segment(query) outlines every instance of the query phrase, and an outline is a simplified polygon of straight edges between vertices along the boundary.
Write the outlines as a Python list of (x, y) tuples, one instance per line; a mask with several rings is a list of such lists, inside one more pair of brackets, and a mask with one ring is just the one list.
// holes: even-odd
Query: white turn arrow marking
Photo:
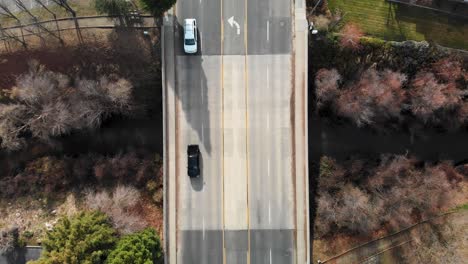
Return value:
[(237, 29), (237, 35), (240, 35), (240, 25), (234, 20), (234, 16), (233, 16), (228, 19), (228, 23), (229, 23), (231, 27), (235, 27), (233, 26), (235, 25)]

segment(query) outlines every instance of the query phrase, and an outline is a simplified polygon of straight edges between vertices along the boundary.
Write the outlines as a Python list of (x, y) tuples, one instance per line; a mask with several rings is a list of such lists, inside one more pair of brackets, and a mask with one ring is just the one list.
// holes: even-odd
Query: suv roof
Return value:
[(187, 148), (188, 155), (190, 155), (197, 154), (199, 152), (199, 148), (198, 145), (188, 145), (188, 150)]
[(197, 177), (200, 175), (199, 160), (200, 153), (198, 145), (189, 145), (187, 148), (187, 160), (188, 158), (187, 165), (187, 170), (188, 176), (193, 177)]

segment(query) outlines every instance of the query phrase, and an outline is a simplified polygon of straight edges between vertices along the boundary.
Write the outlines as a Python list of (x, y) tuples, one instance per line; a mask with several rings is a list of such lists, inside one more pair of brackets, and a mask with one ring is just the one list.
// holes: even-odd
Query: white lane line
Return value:
[(270, 248), (269, 252), (270, 262), (268, 263), (272, 264), (272, 251)]
[(271, 225), (271, 203), (269, 200), (268, 211), (269, 222)]
[[(268, 92), (267, 90), (268, 94), (270, 92), (269, 89), (270, 85), (269, 72), (269, 67), (267, 63), (266, 72), (267, 88)], [(267, 112), (267, 129), (269, 129), (269, 112)]]
[(269, 179), (270, 173), (270, 161), (268, 158), (267, 163), (267, 175)]
[[(198, 31), (200, 35), (200, 51), (201, 51), (203, 47), (202, 42), (203, 37), (202, 36), (202, 32), (200, 31)], [(201, 0), (200, 0), (200, 4), (201, 2)]]
[(204, 127), (202, 123), (202, 142), (204, 142)]
[(269, 73), (269, 66), (267, 63), (266, 72), (267, 85), (267, 89), (269, 89), (270, 84)]
[(203, 236), (203, 240), (205, 240), (205, 220), (203, 216), (202, 224)]
[(267, 40), (269, 43), (269, 20), (267, 20)]

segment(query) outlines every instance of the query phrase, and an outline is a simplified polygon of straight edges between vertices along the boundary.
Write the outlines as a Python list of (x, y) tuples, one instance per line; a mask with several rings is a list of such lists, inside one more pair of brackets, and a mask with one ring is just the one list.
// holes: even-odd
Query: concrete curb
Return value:
[(296, 226), (297, 231), (296, 236), (298, 254), (297, 263), (310, 263), (310, 236), (309, 227), (310, 223), (309, 210), (309, 204), (308, 141), (308, 47), (308, 23), (306, 17), (306, 5), (305, 0), (295, 0), (294, 11), (294, 45), (295, 49), (293, 54), (294, 68), (294, 110), (295, 114), (294, 118), (295, 130), (295, 143), (296, 175), (296, 205), (297, 209)]

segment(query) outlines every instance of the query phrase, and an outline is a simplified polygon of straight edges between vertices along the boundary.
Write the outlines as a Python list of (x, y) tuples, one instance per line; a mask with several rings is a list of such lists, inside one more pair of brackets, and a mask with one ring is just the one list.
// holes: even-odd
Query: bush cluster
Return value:
[(84, 263), (89, 264), (102, 264), (133, 263), (138, 264), (161, 263), (163, 256), (159, 238), (153, 229), (146, 229), (140, 232), (124, 236), (120, 238), (112, 227), (109, 220), (105, 214), (95, 211), (89, 212), (82, 212), (70, 218), (65, 217), (59, 220), (52, 230), (47, 232), (43, 244), (43, 249), (42, 254), (39, 260), (31, 262), (33, 264), (53, 264), (57, 263), (80, 264)]
[(76, 157), (61, 157), (47, 156), (28, 162), (23, 169), (18, 168), (20, 171), (12, 175), (0, 175), (0, 197), (9, 198), (18, 197), (24, 195), (36, 195), (52, 196), (61, 192), (74, 188), (83, 188), (90, 184), (100, 186), (111, 186), (119, 184), (132, 185), (140, 188), (144, 188), (149, 180), (159, 180), (158, 177), (162, 177), (160, 170), (160, 164), (156, 163), (151, 155), (131, 153), (121, 154), (113, 156), (106, 156), (89, 154)]
[(317, 111), (330, 111), (340, 117), (345, 117), (359, 126), (371, 125), (380, 126), (387, 124), (410, 124), (416, 121), (426, 126), (441, 127), (448, 129), (454, 129), (464, 126), (468, 123), (468, 90), (466, 85), (468, 81), (468, 73), (462, 66), (461, 62), (452, 58), (443, 58), (422, 69), (410, 78), (404, 73), (387, 69), (379, 70), (374, 67), (366, 69), (356, 74), (355, 79), (348, 79), (340, 74), (336, 68), (329, 69), (323, 68), (317, 71), (315, 79)]
[(55, 136), (63, 135), (75, 130), (89, 129), (99, 127), (103, 120), (114, 114), (122, 114), (127, 113), (131, 105), (132, 84), (127, 80), (114, 75), (106, 76), (101, 76), (96, 80), (82, 79), (78, 77), (72, 78), (66, 75), (48, 70), (37, 62), (32, 60), (29, 67), (29, 72), (19, 76), (16, 83), (10, 94), (11, 102), (0, 104), (0, 147), (10, 150), (16, 150), (22, 148), (25, 144), (25, 139), (29, 136), (46, 141)]
[(322, 157), (320, 165), (320, 171), (318, 179), (317, 215), (315, 223), (314, 237), (332, 236), (338, 232), (353, 234), (368, 235), (383, 227), (389, 230), (399, 230), (421, 220), (427, 219), (452, 206), (450, 196), (458, 191), (459, 183), (465, 180), (468, 175), (463, 169), (454, 168), (450, 162), (442, 162), (435, 164), (427, 164), (405, 156), (384, 155), (378, 160), (353, 159), (340, 163), (330, 157)]

